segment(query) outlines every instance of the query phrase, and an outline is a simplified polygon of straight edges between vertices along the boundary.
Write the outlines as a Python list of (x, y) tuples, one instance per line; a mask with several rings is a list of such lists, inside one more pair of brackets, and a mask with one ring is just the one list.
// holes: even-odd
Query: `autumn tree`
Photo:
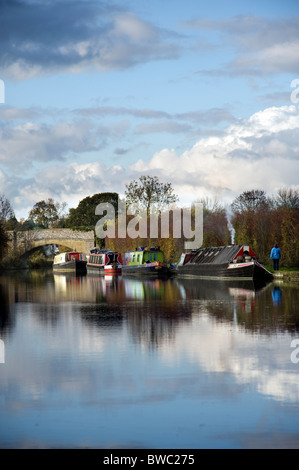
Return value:
[(277, 195), (273, 200), (273, 225), (271, 243), (278, 242), (282, 250), (282, 261), (285, 266), (298, 266), (299, 262), (299, 191), (292, 188), (282, 188), (277, 191)]
[(228, 228), (228, 224), (226, 211), (222, 204), (218, 200), (207, 197), (202, 198), (198, 199), (194, 202), (202, 204), (203, 210), (203, 247), (214, 246), (220, 246), (225, 245), (230, 243), (231, 236)]
[(4, 224), (2, 220), (0, 220), (0, 259), (1, 261), (7, 247), (8, 242), (8, 238), (7, 233), (4, 227)]
[(163, 183), (159, 181), (158, 177), (146, 176), (141, 176), (138, 181), (134, 180), (129, 183), (126, 187), (125, 193), (127, 206), (132, 205), (136, 206), (136, 211), (139, 212), (146, 211), (148, 216), (151, 212), (156, 212), (160, 214), (165, 209), (178, 200), (178, 198), (174, 193), (171, 183)]
[(37, 225), (43, 228), (47, 228), (51, 227), (59, 221), (60, 213), (64, 210), (66, 203), (53, 202), (55, 201), (51, 198), (48, 198), (48, 200), (42, 200), (36, 203), (33, 208), (29, 213), (29, 219), (33, 221)]
[(266, 260), (268, 255), (269, 247), (269, 239), (271, 227), (271, 211), (270, 202), (264, 190), (252, 190), (250, 191), (245, 191), (236, 198), (231, 205), (231, 208), (234, 214), (232, 220), (233, 225), (235, 229), (235, 240), (237, 244), (247, 244), (251, 246), (254, 251), (258, 252), (261, 259)]

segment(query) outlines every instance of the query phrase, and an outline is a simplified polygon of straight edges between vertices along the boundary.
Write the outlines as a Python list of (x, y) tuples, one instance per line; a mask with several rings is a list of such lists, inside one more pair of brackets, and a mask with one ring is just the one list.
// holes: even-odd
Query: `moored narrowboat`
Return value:
[(122, 268), (122, 260), (121, 253), (107, 250), (103, 250), (95, 248), (90, 252), (87, 263), (87, 273), (95, 275), (116, 274), (121, 274)]
[(179, 276), (186, 277), (196, 277), (209, 279), (248, 280), (263, 280), (261, 281), (271, 280), (273, 276), (263, 265), (257, 258), (251, 247), (247, 245), (231, 245), (227, 246), (203, 248), (198, 250), (192, 255), (191, 259), (186, 262), (186, 258), (182, 255), (181, 259), (176, 268), (176, 272)]
[(63, 252), (55, 255), (53, 263), (53, 271), (58, 272), (73, 272), (77, 274), (86, 274), (86, 266), (87, 262), (86, 255), (82, 252), (73, 251), (71, 252)]
[(169, 271), (167, 266), (164, 260), (164, 253), (159, 249), (161, 248), (156, 246), (150, 248), (144, 247), (140, 247), (133, 251), (127, 252), (124, 256), (124, 260), (122, 268), (122, 275), (140, 275), (165, 276), (169, 275)]

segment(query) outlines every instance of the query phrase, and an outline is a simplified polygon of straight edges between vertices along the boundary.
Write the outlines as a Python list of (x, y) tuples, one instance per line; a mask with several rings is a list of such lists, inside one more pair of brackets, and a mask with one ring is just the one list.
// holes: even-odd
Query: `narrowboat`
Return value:
[(87, 265), (87, 274), (102, 275), (109, 274), (121, 274), (122, 270), (122, 261), (121, 254), (118, 252), (103, 250), (96, 248), (91, 250), (88, 258)]
[(55, 255), (53, 263), (53, 271), (58, 272), (73, 272), (77, 274), (86, 274), (86, 266), (87, 262), (86, 255), (81, 252), (73, 251), (71, 252), (63, 252)]
[(167, 276), (169, 273), (168, 267), (164, 261), (164, 253), (159, 249), (161, 248), (156, 246), (151, 248), (143, 247), (139, 247), (134, 251), (127, 252), (124, 256), (124, 260), (122, 268), (122, 275), (140, 275), (163, 276)]
[(182, 254), (181, 259), (176, 268), (176, 272), (178, 276), (187, 277), (196, 277), (209, 279), (246, 280), (259, 280), (264, 281), (271, 280), (273, 276), (263, 265), (257, 258), (257, 257), (249, 245), (230, 245), (228, 246), (202, 248), (193, 253), (189, 260), (186, 258), (186, 254)]

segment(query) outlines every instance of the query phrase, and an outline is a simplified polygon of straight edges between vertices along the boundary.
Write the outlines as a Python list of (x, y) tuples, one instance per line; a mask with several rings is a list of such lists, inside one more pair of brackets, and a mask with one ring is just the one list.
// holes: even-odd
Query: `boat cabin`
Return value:
[(187, 263), (194, 257), (197, 252), (197, 250), (193, 250), (190, 252), (186, 253), (182, 253), (181, 256), (180, 260), (178, 264), (180, 266), (181, 266)]
[(153, 263), (157, 262), (164, 263), (164, 253), (160, 249), (160, 247), (153, 247), (149, 248), (145, 247), (138, 247), (135, 251), (131, 251), (124, 254), (124, 265), (139, 265)]
[(91, 251), (89, 256), (88, 265), (103, 265), (101, 266), (116, 264), (120, 265), (122, 264), (122, 260), (121, 255), (119, 252), (107, 251), (103, 250), (101, 251), (93, 252)]
[[(206, 248), (202, 248), (196, 251), (190, 259), (188, 263), (193, 264), (214, 264), (243, 263), (258, 259), (250, 246), (246, 245), (230, 245), (228, 246), (212, 247)], [(186, 262), (182, 262), (182, 264), (180, 260), (179, 266), (187, 263)]]
[(54, 260), (54, 264), (66, 263), (70, 261), (86, 261), (86, 256), (84, 253), (75, 251), (73, 252), (66, 252), (55, 255)]

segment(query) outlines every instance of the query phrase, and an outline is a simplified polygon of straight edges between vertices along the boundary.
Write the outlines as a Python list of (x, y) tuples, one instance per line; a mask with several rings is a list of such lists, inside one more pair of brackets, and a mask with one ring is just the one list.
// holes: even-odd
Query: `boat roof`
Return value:
[(242, 249), (245, 245), (230, 245), (226, 246), (202, 248), (198, 250), (193, 258), (188, 263), (195, 264), (223, 264), (232, 262), (232, 261)]
[(159, 246), (154, 246), (150, 247), (144, 246), (136, 247), (136, 248), (137, 249), (128, 251), (129, 253), (144, 252), (148, 252), (157, 251), (161, 252), (162, 251)]

